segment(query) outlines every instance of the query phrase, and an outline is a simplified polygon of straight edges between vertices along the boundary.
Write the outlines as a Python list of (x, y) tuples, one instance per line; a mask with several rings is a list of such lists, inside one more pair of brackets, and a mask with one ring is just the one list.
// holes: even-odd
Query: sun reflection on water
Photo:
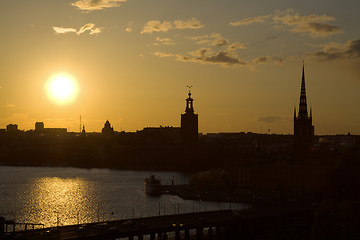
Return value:
[[(224, 204), (216, 202), (205, 202), (189, 200), (185, 200), (173, 195), (162, 195), (158, 197), (147, 196), (144, 192), (144, 179), (149, 176), (149, 172), (121, 171), (102, 169), (94, 169), (58, 168), (0, 167), (0, 215), (9, 220), (13, 220), (18, 223), (28, 223), (43, 224), (47, 227), (61, 226), (87, 223), (153, 216), (176, 213), (176, 210), (181, 213), (197, 211), (206, 211), (224, 209)], [(182, 174), (171, 172), (158, 172), (157, 174), (166, 184), (173, 179), (185, 179)], [(246, 205), (240, 204), (231, 204), (231, 209), (243, 209)]]
[(99, 205), (92, 184), (85, 180), (80, 178), (69, 178), (47, 177), (34, 179), (34, 183), (30, 185), (29, 196), (26, 196), (27, 202), (23, 210), (28, 219), (21, 219), (25, 222), (42, 222), (46, 227), (53, 226), (57, 226), (77, 224), (87, 222), (91, 222), (95, 220)]

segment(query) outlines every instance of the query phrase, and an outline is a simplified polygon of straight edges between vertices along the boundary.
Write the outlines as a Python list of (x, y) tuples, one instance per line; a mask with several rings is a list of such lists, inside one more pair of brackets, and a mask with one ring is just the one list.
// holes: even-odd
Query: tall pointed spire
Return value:
[(307, 104), (306, 95), (305, 78), (304, 67), (304, 63), (303, 61), (302, 77), (301, 88), (300, 101), (299, 106), (299, 110), (298, 117), (301, 118), (308, 118)]
[(294, 112), (294, 147), (297, 152), (307, 152), (313, 144), (314, 131), (314, 127), (312, 124), (312, 111), (310, 107), (310, 116), (308, 115), (307, 104), (306, 93), (305, 82), (305, 78), (304, 63), (303, 61), (302, 77), (301, 86), (300, 101), (299, 105), (298, 116)]

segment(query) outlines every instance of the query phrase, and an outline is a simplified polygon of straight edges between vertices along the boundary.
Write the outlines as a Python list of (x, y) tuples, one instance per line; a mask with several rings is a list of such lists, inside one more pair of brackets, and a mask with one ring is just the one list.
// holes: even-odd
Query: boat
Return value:
[(149, 195), (160, 195), (161, 193), (161, 182), (157, 177), (156, 179), (155, 175), (150, 175), (150, 177), (146, 178), (145, 181), (145, 193)]

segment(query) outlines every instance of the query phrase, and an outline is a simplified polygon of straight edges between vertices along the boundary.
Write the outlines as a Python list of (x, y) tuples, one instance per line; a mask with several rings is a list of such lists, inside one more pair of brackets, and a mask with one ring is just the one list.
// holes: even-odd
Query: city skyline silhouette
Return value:
[[(303, 60), (302, 70), (300, 99), (298, 108), (294, 107), (294, 120), (293, 133), (287, 133), (294, 136), (294, 145), (305, 145), (308, 147), (313, 144), (314, 136), (315, 132), (312, 123), (312, 108), (310, 107), (308, 112), (305, 79), (305, 64)], [(180, 126), (181, 132), (181, 137), (182, 141), (187, 138), (186, 142), (191, 142), (191, 145), (198, 143), (198, 114), (195, 114), (194, 107), (194, 100), (191, 96), (191, 91), (192, 85), (188, 86), (188, 97), (186, 100), (186, 105), (184, 113), (181, 116)], [(46, 132), (44, 126), (44, 122), (35, 122), (35, 129), (31, 129), (27, 131), (35, 130), (38, 133), (65, 133), (71, 129), (63, 128), (46, 128)], [(111, 125), (112, 124), (107, 119), (101, 131), (102, 134), (112, 136), (117, 132)], [(11, 123), (6, 125), (6, 131), (10, 133), (24, 130), (19, 129), (17, 124)], [(82, 121), (82, 116), (80, 115), (79, 121), (80, 125), (79, 129), (79, 133), (86, 134), (85, 125)], [(159, 127), (152, 127), (144, 126), (143, 130), (150, 128), (180, 128), (177, 126), (170, 126), (166, 125), (164, 126), (160, 125)], [(267, 132), (265, 129), (265, 134), (270, 134), (270, 128)], [(260, 134), (264, 134), (261, 128)], [(121, 133), (126, 131), (120, 130)], [(72, 131), (72, 133), (76, 133), (76, 131)]]
[(275, 1), (257, 0), (190, 1), (82, 0), (51, 1), (41, 0), (2, 0), (0, 10), (0, 197), (0, 239), (176, 239), (359, 239), (360, 209), (360, 112), (357, 105), (360, 101), (360, 28), (360, 0)]
[(360, 20), (356, 11), (360, 6), (358, 1), (352, 0), (343, 5), (340, 1), (308, 1), (300, 3), (296, 1), (255, 3), (250, 1), (241, 2), (227, 1), (209, 3), (203, 0), (191, 4), (159, 0), (156, 6), (151, 3), (131, 1), (102, 1), (74, 0), (45, 4), (39, 0), (32, 2), (22, 0), (14, 2), (6, 0), (0, 10), (2, 35), (0, 42), (0, 125), (3, 129), (7, 124), (15, 123), (23, 130), (34, 129), (34, 122), (43, 122), (48, 128), (66, 128), (73, 132), (79, 130), (79, 118), (81, 114), (87, 132), (100, 132), (105, 121), (109, 120), (115, 130), (133, 132), (148, 126), (180, 126), (179, 115), (183, 113), (183, 100), (187, 85), (193, 85), (192, 92), (196, 98), (196, 111), (199, 115), (199, 133), (229, 132), (251, 132), (289, 134), (293, 132), (293, 107), (298, 104), (301, 61), (305, 59), (309, 100), (308, 105), (315, 113), (313, 123), (316, 127), (316, 134), (360, 134), (360, 114), (353, 106), (360, 101), (359, 90), (359, 31), (355, 23)]

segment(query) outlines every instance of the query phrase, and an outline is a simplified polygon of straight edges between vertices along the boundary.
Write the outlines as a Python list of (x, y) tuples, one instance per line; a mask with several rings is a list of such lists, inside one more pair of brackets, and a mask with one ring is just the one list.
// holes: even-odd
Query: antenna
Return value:
[(81, 129), (82, 124), (81, 119), (82, 121), (81, 116), (80, 114), (80, 125), (79, 132), (81, 133), (82, 132)]

